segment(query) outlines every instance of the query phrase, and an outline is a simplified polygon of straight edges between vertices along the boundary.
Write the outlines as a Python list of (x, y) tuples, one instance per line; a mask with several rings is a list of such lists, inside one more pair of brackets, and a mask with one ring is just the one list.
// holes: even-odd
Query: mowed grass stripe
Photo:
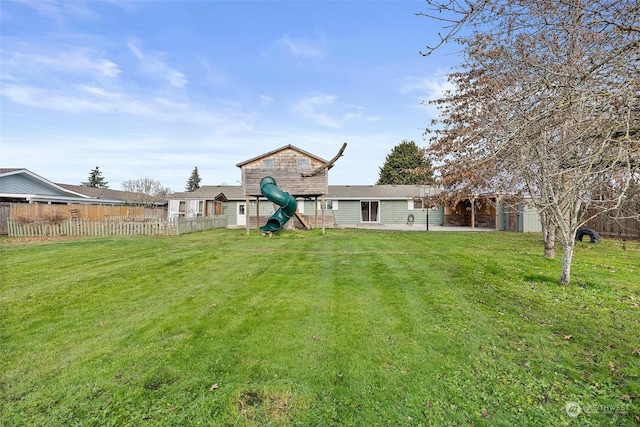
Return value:
[(636, 337), (640, 336), (637, 302), (640, 247), (628, 243), (624, 252), (616, 241), (577, 245), (574, 286), (563, 288), (554, 283), (560, 261), (542, 259), (540, 236), (508, 233), (408, 233), (344, 230), (279, 233), (268, 239), (239, 230), (223, 230), (166, 238), (115, 238), (1, 245), (0, 336), (2, 340), (0, 390), (3, 403), (0, 416), (9, 425), (460, 425), (571, 425), (563, 406), (569, 401), (614, 406), (615, 411), (592, 411), (578, 419), (582, 425), (626, 425), (638, 414), (639, 373)]

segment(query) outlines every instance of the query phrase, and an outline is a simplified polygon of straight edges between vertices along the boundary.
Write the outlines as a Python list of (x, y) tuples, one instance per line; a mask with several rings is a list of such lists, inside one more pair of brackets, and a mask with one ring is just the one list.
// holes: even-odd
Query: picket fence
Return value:
[(8, 237), (22, 238), (28, 237), (67, 236), (122, 236), (145, 235), (177, 235), (219, 228), (225, 228), (227, 224), (225, 217), (216, 216), (191, 219), (183, 219), (171, 222), (148, 217), (144, 220), (101, 220), (79, 219), (66, 219), (56, 222), (37, 221), (31, 222), (8, 220)]

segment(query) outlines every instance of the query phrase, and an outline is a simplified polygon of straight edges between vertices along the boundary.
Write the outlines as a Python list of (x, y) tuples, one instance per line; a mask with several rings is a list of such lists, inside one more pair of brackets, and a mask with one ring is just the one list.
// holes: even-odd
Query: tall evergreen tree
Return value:
[(100, 171), (98, 166), (91, 170), (87, 181), (82, 183), (82, 185), (87, 187), (102, 188), (108, 188), (108, 182), (106, 182), (104, 177), (102, 176), (102, 172)]
[(384, 165), (380, 169), (379, 178), (376, 184), (379, 185), (424, 185), (433, 183), (433, 172), (431, 163), (429, 159), (426, 155), (424, 149), (420, 149), (414, 141), (403, 140), (400, 144), (394, 147), (389, 155), (387, 155)]
[(187, 192), (191, 192), (196, 190), (200, 188), (201, 176), (200, 178), (198, 170), (197, 165), (192, 172), (187, 182), (185, 189)]

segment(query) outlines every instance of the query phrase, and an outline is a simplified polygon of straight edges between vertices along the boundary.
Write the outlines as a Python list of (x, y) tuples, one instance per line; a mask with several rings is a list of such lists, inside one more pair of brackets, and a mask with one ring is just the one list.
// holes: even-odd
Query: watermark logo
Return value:
[(582, 414), (609, 413), (613, 413), (619, 415), (623, 415), (629, 413), (629, 408), (622, 404), (613, 404), (609, 405), (596, 403), (583, 405), (575, 401), (571, 401), (566, 403), (564, 408), (566, 413), (569, 417), (575, 418)]
[(582, 409), (580, 404), (576, 402), (568, 402), (565, 406), (565, 410), (568, 416), (572, 417), (573, 418), (577, 417), (582, 413)]

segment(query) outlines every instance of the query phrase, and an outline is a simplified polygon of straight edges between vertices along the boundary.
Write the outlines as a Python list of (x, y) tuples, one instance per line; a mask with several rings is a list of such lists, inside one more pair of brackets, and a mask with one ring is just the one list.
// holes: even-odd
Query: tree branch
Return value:
[(345, 149), (346, 149), (347, 143), (345, 142), (342, 146), (338, 153), (330, 161), (310, 172), (301, 174), (302, 177), (311, 177), (316, 175), (326, 169), (330, 169), (337, 160), (342, 156)]

